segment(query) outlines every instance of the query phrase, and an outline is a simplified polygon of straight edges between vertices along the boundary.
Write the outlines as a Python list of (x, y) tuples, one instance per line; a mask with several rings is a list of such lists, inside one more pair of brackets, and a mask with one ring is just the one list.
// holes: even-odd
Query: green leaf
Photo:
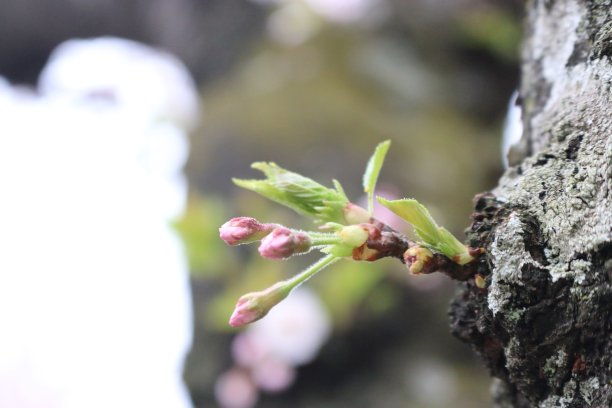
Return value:
[(380, 171), (384, 162), (385, 157), (392, 141), (388, 140), (378, 144), (373, 154), (368, 161), (363, 178), (363, 184), (364, 190), (368, 195), (368, 211), (372, 216), (373, 210), (373, 201), (375, 188)]
[(339, 182), (334, 180), (335, 190), (326, 187), (308, 178), (281, 168), (274, 163), (257, 162), (252, 164), (252, 168), (259, 170), (267, 177), (261, 180), (251, 180), (233, 179), (234, 183), (239, 186), (258, 193), (267, 198), (290, 208), (300, 214), (314, 218), (316, 222), (321, 223), (330, 222), (345, 223), (343, 209), (349, 202)]
[(465, 264), (473, 260), (473, 256), (470, 255), (466, 246), (464, 245), (446, 229), (437, 225), (427, 209), (415, 199), (403, 199), (390, 201), (378, 196), (377, 199), (380, 203), (405, 220), (412, 224), (416, 233), (423, 242), (424, 245), (433, 249), (443, 254), (454, 261), (460, 264)]
[(378, 202), (383, 205), (402, 218), (412, 224), (418, 236), (427, 243), (434, 242), (438, 236), (438, 226), (425, 207), (416, 200), (412, 199), (391, 200), (387, 200), (381, 197), (377, 197)]

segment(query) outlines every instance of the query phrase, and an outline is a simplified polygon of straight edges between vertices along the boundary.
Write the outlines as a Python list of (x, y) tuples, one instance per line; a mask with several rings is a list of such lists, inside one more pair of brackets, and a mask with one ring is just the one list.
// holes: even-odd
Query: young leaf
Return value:
[(463, 265), (474, 259), (469, 253), (467, 247), (463, 244), (447, 230), (443, 227), (439, 227), (426, 208), (416, 200), (412, 199), (404, 199), (391, 201), (377, 196), (378, 201), (383, 205), (402, 218), (412, 224), (417, 235), (423, 240), (425, 245), (443, 254), (454, 261)]
[(258, 193), (271, 200), (286, 206), (303, 215), (313, 217), (317, 223), (331, 222), (344, 223), (344, 215), (343, 210), (349, 202), (340, 185), (336, 180), (334, 183), (336, 190), (328, 188), (308, 178), (281, 168), (274, 163), (257, 162), (252, 164), (252, 168), (262, 171), (267, 178), (260, 180), (251, 180), (233, 179), (234, 183), (239, 186)]
[(366, 192), (368, 196), (368, 211), (372, 216), (373, 210), (373, 201), (375, 188), (379, 174), (383, 164), (385, 157), (390, 146), (390, 140), (388, 140), (378, 144), (373, 154), (368, 161), (363, 178), (363, 182), (364, 192)]
[(415, 199), (387, 200), (381, 197), (377, 197), (378, 202), (383, 205), (402, 218), (412, 224), (418, 236), (425, 242), (431, 245), (438, 239), (438, 229), (439, 227), (426, 208)]

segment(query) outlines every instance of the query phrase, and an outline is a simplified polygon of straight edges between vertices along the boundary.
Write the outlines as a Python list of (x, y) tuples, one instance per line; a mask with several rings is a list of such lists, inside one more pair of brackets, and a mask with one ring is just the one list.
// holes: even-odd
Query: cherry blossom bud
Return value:
[(240, 327), (258, 320), (264, 317), (270, 310), (273, 307), (283, 300), (291, 292), (291, 287), (285, 282), (280, 282), (262, 291), (248, 293), (240, 297), (237, 303), (234, 311), (230, 318), (229, 323), (232, 327)]
[(474, 281), (476, 286), (480, 289), (482, 289), (486, 288), (486, 282), (485, 278), (481, 275), (480, 274), (476, 274), (474, 277)]
[(358, 247), (364, 244), (367, 240), (370, 234), (367, 226), (361, 225), (351, 225), (342, 228), (339, 232), (343, 244), (347, 245), (353, 248)]
[(428, 249), (424, 247), (414, 246), (405, 251), (404, 256), (404, 260), (409, 269), (410, 274), (420, 274), (430, 261), (433, 257), (433, 253)]
[(363, 208), (357, 205), (352, 203), (348, 203), (343, 210), (345, 220), (348, 224), (352, 224), (369, 223), (371, 216), (369, 212)]
[(277, 225), (273, 224), (263, 224), (253, 218), (247, 217), (238, 217), (230, 220), (224, 224), (219, 228), (220, 238), (228, 244), (231, 245), (236, 245), (249, 243), (260, 240), (270, 233)]
[(379, 226), (372, 224), (362, 224), (346, 227), (349, 231), (353, 231), (354, 238), (358, 237), (353, 228), (360, 228), (366, 235), (361, 245), (353, 248), (352, 255), (353, 260), (371, 262), (380, 259), (383, 253), (377, 249), (371, 248), (367, 244), (369, 240), (378, 241), (381, 237), (381, 230)]
[(259, 248), (259, 252), (263, 257), (271, 259), (285, 259), (295, 254), (304, 253), (309, 251), (311, 247), (311, 239), (306, 233), (289, 229), (284, 227), (277, 227), (268, 235), (263, 239)]

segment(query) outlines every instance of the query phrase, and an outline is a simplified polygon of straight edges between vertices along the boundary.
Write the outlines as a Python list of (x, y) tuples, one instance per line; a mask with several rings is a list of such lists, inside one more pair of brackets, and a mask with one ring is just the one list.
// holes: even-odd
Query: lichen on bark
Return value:
[(499, 407), (612, 407), (612, 54), (612, 1), (563, 0), (533, 1), (527, 3), (526, 36), (523, 51), (523, 80), (521, 86), (524, 128), (521, 150), (524, 154), (503, 176), (494, 190), (477, 198), (474, 220), (468, 232), (471, 246), (487, 248), (487, 256), (480, 260), (477, 272), (486, 277), (487, 287), (484, 291), (469, 283), (464, 285), (451, 306), (452, 331), (459, 337), (472, 344), (498, 379), (493, 388), (495, 405)]

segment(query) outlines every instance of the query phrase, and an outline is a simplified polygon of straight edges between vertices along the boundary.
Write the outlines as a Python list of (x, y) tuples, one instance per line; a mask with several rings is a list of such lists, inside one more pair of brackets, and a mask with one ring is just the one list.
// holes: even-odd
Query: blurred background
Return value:
[[(456, 284), (439, 275), (412, 277), (398, 261), (384, 260), (373, 264), (340, 262), (316, 277), (259, 324), (238, 332), (226, 324), (237, 298), (243, 293), (264, 288), (301, 270), (315, 259), (310, 255), (282, 262), (260, 259), (255, 247), (228, 248), (218, 237), (218, 227), (230, 218), (245, 215), (293, 227), (313, 228), (309, 221), (232, 184), (231, 177), (260, 177), (248, 166), (255, 161), (271, 161), (328, 185), (336, 177), (354, 202), (363, 202), (360, 180), (368, 158), (378, 141), (393, 140), (379, 180), (378, 194), (391, 198), (414, 197), (428, 206), (436, 220), (461, 238), (468, 223), (474, 194), (492, 188), (501, 173), (501, 131), (509, 98), (518, 83), (518, 50), (521, 34), (521, 0), (48, 0), (3, 0), (0, 4), (0, 76), (17, 89), (41, 93), (41, 75), (53, 50), (65, 40), (112, 36), (134, 40), (172, 54), (186, 66), (199, 99), (199, 105), (181, 93), (168, 108), (186, 105), (190, 124), (181, 128), (188, 137), (189, 153), (184, 169), (188, 182), (187, 199), (161, 218), (180, 234), (188, 266), (193, 315), (193, 341), (181, 372), (195, 407), (247, 408), (252, 407), (490, 407), (488, 376), (471, 351), (448, 333), (446, 309)], [(408, 232), (406, 227), (379, 208), (377, 216)], [(11, 128), (0, 129), (6, 147)], [(145, 101), (149, 86), (138, 90)], [(146, 273), (134, 285), (147, 284)], [(162, 152), (178, 148), (160, 144)], [(123, 216), (123, 225), (132, 223), (130, 217)], [(76, 74), (64, 80), (69, 85)]]

